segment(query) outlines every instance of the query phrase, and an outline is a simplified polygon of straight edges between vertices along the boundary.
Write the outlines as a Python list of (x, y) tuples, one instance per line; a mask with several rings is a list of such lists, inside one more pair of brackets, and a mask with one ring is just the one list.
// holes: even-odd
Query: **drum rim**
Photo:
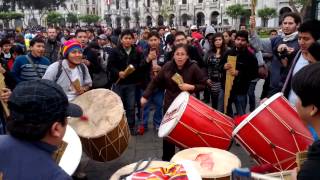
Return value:
[(258, 107), (251, 113), (250, 113), (248, 117), (247, 117), (236, 127), (232, 133), (232, 137), (236, 136), (239, 131), (248, 123), (258, 114), (263, 110), (269, 105), (277, 99), (282, 96), (283, 96), (283, 93), (279, 92), (280, 93), (277, 93), (268, 99)]
[[(62, 157), (61, 159), (58, 165), (59, 165), (60, 168), (64, 170), (67, 174), (72, 175), (76, 170), (80, 163), (83, 151), (82, 153), (82, 144), (80, 138), (76, 132), (73, 128), (73, 127), (68, 124), (67, 123), (66, 133), (68, 128), (69, 128), (71, 133), (72, 134), (76, 135), (77, 139), (73, 139), (76, 141), (76, 144), (80, 145), (80, 154), (78, 158), (76, 159), (76, 163), (77, 165), (71, 170), (73, 171), (68, 170), (68, 171), (63, 168), (64, 167), (66, 166), (62, 166), (65, 164), (61, 164)], [(66, 134), (65, 132), (64, 137)], [(73, 156), (75, 155), (74, 153)]]
[(180, 93), (171, 104), (168, 109), (164, 116), (163, 117), (162, 122), (168, 111), (173, 105), (177, 100), (178, 102), (179, 97), (183, 96), (187, 96), (186, 97), (181, 105), (182, 106), (180, 112), (177, 112), (177, 118), (174, 119), (174, 123), (172, 127), (171, 125), (172, 128), (166, 131), (164, 130), (164, 126), (160, 125), (158, 133), (158, 137), (163, 138), (163, 137), (167, 137), (177, 125), (181, 119), (181, 118), (187, 107), (189, 101), (190, 95), (191, 94), (185, 91), (184, 91)]
[[(228, 151), (217, 148), (209, 147), (193, 147), (195, 148), (191, 148), (185, 149), (176, 153), (172, 158), (170, 161), (171, 162), (175, 163), (179, 163), (179, 161), (175, 162), (177, 161), (172, 161), (176, 155), (180, 153), (181, 152), (191, 151), (190, 150), (190, 149), (197, 150), (206, 149), (210, 150), (208, 149), (215, 149), (213, 150), (223, 152), (232, 156), (236, 159), (239, 166), (240, 168), (242, 164), (240, 159), (239, 158), (239, 157), (232, 153)], [(224, 174), (220, 174), (213, 176), (215, 177), (203, 176), (204, 177), (200, 176), (203, 178), (220, 178), (224, 177), (231, 176), (231, 172)], [(201, 175), (200, 172), (199, 174)], [(190, 161), (192, 161), (191, 159)]]

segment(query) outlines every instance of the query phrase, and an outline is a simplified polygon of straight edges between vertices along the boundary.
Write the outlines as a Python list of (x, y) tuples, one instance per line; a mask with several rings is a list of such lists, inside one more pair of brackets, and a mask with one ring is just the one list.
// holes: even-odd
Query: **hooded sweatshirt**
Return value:
[(207, 37), (209, 34), (215, 34), (216, 32), (213, 26), (210, 25), (206, 27), (205, 34), (205, 39), (202, 41), (204, 41), (203, 43), (201, 42), (202, 47), (204, 51), (204, 52), (208, 52), (211, 48), (211, 45), (208, 40)]

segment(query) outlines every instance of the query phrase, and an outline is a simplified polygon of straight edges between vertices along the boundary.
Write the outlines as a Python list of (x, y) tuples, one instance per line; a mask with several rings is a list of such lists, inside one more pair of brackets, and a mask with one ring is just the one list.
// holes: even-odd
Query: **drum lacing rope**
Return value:
[[(223, 132), (227, 137), (231, 138), (230, 134), (232, 133), (228, 133), (218, 124), (216, 123), (218, 122), (225, 125), (233, 128), (233, 126), (224, 122), (221, 121), (217, 119), (207, 115), (199, 111), (198, 111), (199, 113), (207, 118), (217, 126), (218, 126), (218, 127), (222, 132), (223, 130)], [(190, 104), (191, 107), (195, 110), (197, 110), (194, 106)]]
[(180, 123), (185, 127), (196, 134), (209, 148), (210, 146), (210, 144), (206, 142), (206, 140), (200, 135), (206, 135), (212, 137), (213, 137), (224, 140), (228, 141), (231, 139), (221, 137), (206, 133), (198, 131), (184, 123), (180, 121), (179, 123)]
[[(238, 140), (239, 138), (240, 144), (242, 144), (248, 148), (249, 150), (250, 151), (249, 153), (246, 149), (245, 149), (248, 154), (250, 155), (250, 153), (251, 152), (255, 158), (256, 157), (257, 157), (259, 162), (257, 163), (262, 164), (266, 163), (271, 165), (276, 169), (279, 171), (280, 171), (282, 170), (275, 166), (279, 163), (281, 164), (295, 159), (295, 157), (293, 156), (282, 160), (276, 163), (272, 163), (268, 161), (262, 157), (256, 154), (252, 148), (250, 148), (250, 146), (244, 142), (242, 138), (238, 136), (237, 135)], [(295, 161), (291, 163), (286, 170), (290, 169), (290, 167), (292, 167), (295, 163)]]
[(119, 180), (125, 180), (127, 177), (136, 172), (142, 171), (148, 168), (153, 160), (155, 159), (153, 158), (148, 158), (146, 165), (142, 167), (139, 170), (140, 165), (145, 161), (143, 160), (139, 160), (136, 164), (132, 172), (131, 172), (127, 174), (121, 175), (119, 178)]

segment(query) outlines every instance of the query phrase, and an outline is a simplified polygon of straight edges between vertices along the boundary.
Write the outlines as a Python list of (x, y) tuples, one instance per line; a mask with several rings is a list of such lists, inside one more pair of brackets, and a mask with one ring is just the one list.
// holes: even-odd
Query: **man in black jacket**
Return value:
[(296, 108), (301, 118), (304, 123), (309, 129), (314, 139), (314, 143), (309, 147), (307, 159), (302, 166), (298, 174), (297, 179), (300, 180), (320, 180), (320, 142), (319, 138), (320, 132), (320, 93), (319, 95), (320, 87), (320, 63), (316, 63), (314, 64), (308, 65), (303, 68), (297, 72), (293, 79), (292, 87), (294, 92), (296, 93), (298, 97), (296, 103)]
[[(233, 116), (232, 107), (232, 103), (235, 103), (236, 110), (238, 115), (244, 115), (245, 113), (247, 102), (247, 94), (249, 87), (250, 81), (258, 77), (258, 63), (255, 55), (248, 50), (249, 41), (248, 40), (248, 31), (239, 31), (236, 35), (235, 43), (235, 47), (225, 54), (227, 55), (222, 58), (222, 63), (225, 63), (223, 68), (227, 71), (231, 71), (231, 75), (235, 77), (229, 99), (228, 104), (228, 114)], [(234, 71), (231, 64), (227, 62), (228, 56), (236, 56), (237, 60), (236, 61), (236, 66)]]
[[(116, 92), (121, 98), (125, 108), (129, 126), (132, 135), (135, 135), (135, 129), (134, 131), (135, 121), (135, 90), (137, 85), (143, 77), (143, 72), (146, 72), (141, 64), (144, 63), (143, 56), (142, 52), (139, 52), (133, 44), (134, 36), (131, 30), (125, 30), (121, 33), (120, 38), (121, 42), (119, 46), (112, 51), (109, 56), (108, 69), (110, 74), (110, 78), (113, 83), (112, 90)], [(125, 73), (125, 69), (130, 65), (134, 66), (134, 72), (129, 75)]]

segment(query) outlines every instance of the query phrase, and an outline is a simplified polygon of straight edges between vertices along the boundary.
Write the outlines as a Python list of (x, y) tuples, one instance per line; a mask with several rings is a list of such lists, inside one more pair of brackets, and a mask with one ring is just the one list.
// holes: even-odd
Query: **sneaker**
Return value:
[(81, 172), (74, 174), (72, 177), (73, 180), (88, 180), (87, 175), (85, 173)]

